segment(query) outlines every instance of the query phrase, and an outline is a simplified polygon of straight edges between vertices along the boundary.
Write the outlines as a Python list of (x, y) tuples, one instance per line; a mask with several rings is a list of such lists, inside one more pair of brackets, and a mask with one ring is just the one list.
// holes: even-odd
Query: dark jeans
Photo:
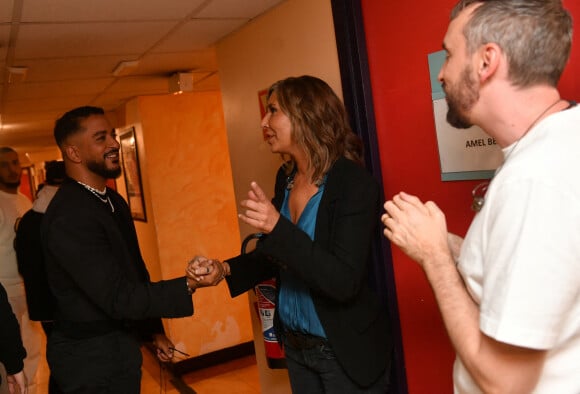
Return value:
[(318, 344), (301, 346), (294, 341), (284, 338), (284, 348), (292, 392), (298, 394), (316, 394), (320, 393), (335, 394), (385, 394), (388, 390), (388, 375), (384, 372), (371, 387), (361, 387), (349, 378), (338, 362), (332, 349), (327, 341), (312, 341)]
[(75, 339), (64, 336), (55, 328), (50, 335), (47, 348), (47, 358), (51, 373), (63, 393), (74, 394), (140, 394), (142, 356), (139, 343), (131, 334), (121, 331), (115, 331), (108, 334), (90, 338)]

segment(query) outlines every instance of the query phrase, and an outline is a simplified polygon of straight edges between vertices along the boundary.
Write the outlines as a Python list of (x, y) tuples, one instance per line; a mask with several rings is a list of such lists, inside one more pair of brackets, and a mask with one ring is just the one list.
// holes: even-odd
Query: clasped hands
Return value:
[[(259, 185), (255, 182), (251, 182), (250, 188), (247, 199), (242, 201), (241, 206), (246, 210), (238, 215), (241, 220), (249, 225), (266, 234), (271, 232), (280, 218), (280, 214), (273, 205)], [(230, 275), (230, 268), (228, 262), (222, 262), (216, 259), (209, 259), (203, 256), (195, 256), (188, 264), (186, 271), (188, 286), (192, 291), (200, 287), (214, 286), (220, 283), (226, 276)]]
[(194, 285), (194, 288), (214, 286), (220, 283), (230, 272), (230, 268), (228, 263), (220, 261), (216, 259), (209, 259), (203, 256), (197, 256), (188, 263), (186, 270), (186, 275), (189, 281), (193, 281)]

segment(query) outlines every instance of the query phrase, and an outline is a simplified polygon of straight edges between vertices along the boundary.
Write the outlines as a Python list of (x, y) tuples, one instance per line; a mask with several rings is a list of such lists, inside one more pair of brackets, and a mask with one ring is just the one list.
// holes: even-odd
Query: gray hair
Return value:
[(451, 19), (455, 18), (462, 10), (474, 4), (480, 4), (474, 11), (463, 32), (466, 40), (468, 54), (473, 54), (482, 44), (495, 43), (501, 47), (507, 58), (509, 66), (508, 77), (515, 86), (526, 87), (538, 84), (546, 84), (556, 87), (570, 55), (572, 38), (572, 19), (569, 13), (563, 8), (561, 0), (461, 0), (452, 10)]

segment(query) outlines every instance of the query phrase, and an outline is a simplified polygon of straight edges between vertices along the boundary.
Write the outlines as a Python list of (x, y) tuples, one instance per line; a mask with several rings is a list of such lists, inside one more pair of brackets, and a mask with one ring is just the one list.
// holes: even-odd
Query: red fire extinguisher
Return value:
[[(257, 284), (254, 288), (257, 300), (255, 306), (262, 325), (262, 330), (266, 357), (268, 367), (272, 369), (282, 369), (287, 367), (283, 350), (274, 329), (274, 316), (276, 305), (276, 278), (271, 278)], [(252, 240), (260, 238), (264, 234), (260, 233), (253, 233), (246, 237), (242, 243), (241, 253), (245, 254), (248, 243)]]

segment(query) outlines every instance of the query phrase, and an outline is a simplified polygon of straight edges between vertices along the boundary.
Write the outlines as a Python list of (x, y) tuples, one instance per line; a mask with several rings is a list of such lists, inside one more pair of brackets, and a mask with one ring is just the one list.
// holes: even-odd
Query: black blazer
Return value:
[[(373, 383), (390, 364), (392, 348), (392, 341), (387, 320), (387, 311), (382, 307), (377, 294), (372, 291), (368, 282), (370, 263), (371, 240), (380, 220), (380, 195), (377, 182), (366, 170), (349, 160), (341, 157), (328, 172), (327, 182), (318, 210), (314, 241), (290, 221), (282, 216), (271, 233), (261, 239), (253, 252), (228, 260), (231, 266), (231, 274), (227, 279), (231, 295), (235, 296), (249, 290), (260, 281), (277, 275), (278, 269), (287, 269), (303, 280), (309, 288), (317, 312), (330, 344), (335, 352), (337, 359), (349, 376), (360, 385), (367, 386)], [(273, 203), (279, 211), (283, 201), (287, 178), (281, 168), (277, 175)]]
[(116, 323), (131, 324), (139, 333), (156, 332), (162, 330), (159, 318), (171, 318), (187, 316), (193, 313), (192, 299), (187, 290), (185, 277), (152, 283), (150, 279), (140, 252), (136, 233), (129, 209), (124, 199), (112, 189), (106, 189), (115, 210), (112, 214), (109, 202), (104, 203), (84, 187), (71, 179), (67, 179), (60, 187), (50, 204), (42, 221), (41, 239), (46, 260), (46, 267), (49, 284), (56, 301), (55, 320), (55, 329), (70, 324), (74, 327), (90, 331), (92, 327), (106, 326), (108, 321), (113, 327)]
[[(17, 319), (13, 312), (4, 288), (0, 283), (0, 361), (4, 366), (8, 375), (12, 375), (22, 371), (24, 364), (24, 359), (27, 355), (22, 343), (19, 324)], [(2, 384), (0, 376), (0, 386)]]

